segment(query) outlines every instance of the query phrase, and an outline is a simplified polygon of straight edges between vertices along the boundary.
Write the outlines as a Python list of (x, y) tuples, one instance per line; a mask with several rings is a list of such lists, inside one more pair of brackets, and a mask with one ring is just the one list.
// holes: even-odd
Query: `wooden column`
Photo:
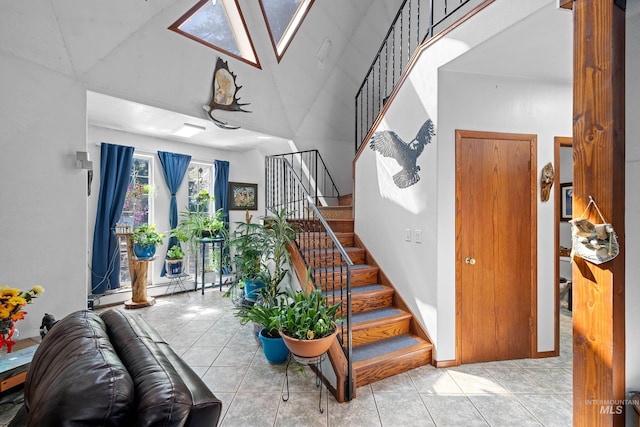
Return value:
[[(625, 305), (624, 294), (625, 272), (624, 230), (625, 208), (625, 21), (624, 0), (575, 0), (573, 4), (574, 22), (574, 151), (574, 188), (573, 209), (574, 217), (581, 214), (592, 196), (606, 219), (613, 224), (620, 246), (620, 254), (613, 260), (597, 266), (576, 257), (573, 269), (573, 423), (577, 426), (624, 426), (625, 372)], [(590, 210), (590, 220), (601, 223), (595, 211)]]
[(125, 301), (125, 308), (132, 309), (146, 307), (155, 304), (155, 298), (147, 296), (147, 276), (149, 263), (154, 259), (144, 260), (139, 260), (135, 257), (133, 249), (133, 243), (131, 239), (132, 233), (115, 233), (118, 239), (122, 236), (126, 237), (128, 259), (129, 271), (131, 280), (132, 292), (132, 299)]

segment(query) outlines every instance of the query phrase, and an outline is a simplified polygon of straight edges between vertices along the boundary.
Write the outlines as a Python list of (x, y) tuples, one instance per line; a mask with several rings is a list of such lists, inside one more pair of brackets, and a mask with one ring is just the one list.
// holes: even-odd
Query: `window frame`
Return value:
[[(200, 0), (176, 21), (168, 27), (168, 29), (208, 47), (229, 56), (262, 70), (260, 62), (239, 4), (238, 0), (219, 0), (223, 6), (227, 15), (227, 18), (237, 45), (241, 53), (245, 49), (249, 50), (255, 59), (254, 61), (241, 55), (237, 55), (185, 31), (180, 28), (183, 24), (198, 13), (210, 0)], [(234, 8), (229, 7), (229, 4), (234, 4)], [(242, 33), (239, 29), (242, 28)]]
[[(269, 35), (270, 40), (278, 63), (282, 60), (288, 48), (292, 42), (314, 3), (315, 0), (302, 0), (298, 8), (294, 14), (283, 34), (280, 41), (276, 42), (263, 4), (263, 0), (259, 0), (260, 7)], [(280, 48), (279, 46), (284, 40), (284, 45)], [(309, 4), (303, 10), (303, 8), (306, 3)]]

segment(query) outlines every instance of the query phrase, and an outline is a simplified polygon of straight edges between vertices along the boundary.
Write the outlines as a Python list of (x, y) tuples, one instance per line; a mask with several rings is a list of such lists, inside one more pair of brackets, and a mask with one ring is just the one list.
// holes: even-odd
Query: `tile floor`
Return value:
[(465, 365), (451, 368), (422, 367), (358, 389), (356, 400), (339, 405), (331, 395), (323, 393), (321, 405), (325, 412), (319, 413), (318, 390), (315, 386), (315, 376), (308, 367), (301, 369), (289, 368), (290, 399), (284, 403), (281, 397), (285, 388), (285, 365), (269, 365), (252, 334), (252, 326), (240, 324), (234, 315), (233, 304), (219, 290), (207, 289), (204, 295), (192, 292), (157, 298), (155, 306), (135, 310), (154, 326), (172, 346), (193, 368), (223, 403), (223, 412), (220, 423), (222, 427), (241, 426), (447, 426), (572, 426), (572, 378), (571, 313), (563, 308), (561, 312), (561, 356), (556, 358), (519, 360)]

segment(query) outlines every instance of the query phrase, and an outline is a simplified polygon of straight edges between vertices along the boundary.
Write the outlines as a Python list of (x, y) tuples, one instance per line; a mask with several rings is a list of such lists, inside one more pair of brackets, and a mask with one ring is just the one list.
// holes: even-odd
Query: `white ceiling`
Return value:
[[(221, 129), (208, 119), (199, 118), (114, 97), (89, 91), (87, 97), (88, 122), (93, 125), (180, 142), (206, 146), (235, 151), (245, 151), (256, 147), (262, 143), (288, 142), (289, 140), (245, 129)], [(186, 123), (203, 127), (207, 130), (190, 137), (182, 137), (172, 134), (176, 129)]]
[(554, 2), (483, 43), (446, 65), (444, 69), (455, 71), (514, 76), (530, 78), (553, 79), (568, 81), (573, 81), (573, 19), (571, 10), (557, 9)]

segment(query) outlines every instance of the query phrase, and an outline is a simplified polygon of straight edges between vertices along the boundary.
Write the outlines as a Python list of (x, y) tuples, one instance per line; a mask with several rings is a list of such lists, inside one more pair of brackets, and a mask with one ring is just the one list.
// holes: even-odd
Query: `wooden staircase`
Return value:
[[(344, 248), (354, 265), (351, 271), (352, 303), (352, 338), (353, 350), (352, 355), (355, 387), (360, 387), (423, 365), (432, 363), (432, 345), (427, 334), (411, 313), (386, 277), (354, 233), (354, 225), (351, 206), (319, 207), (323, 216)], [(330, 240), (325, 238), (318, 238), (317, 233), (301, 232), (298, 237), (301, 254), (306, 260), (313, 259), (322, 267), (312, 270), (316, 285), (321, 283), (325, 292), (329, 291), (345, 269), (341, 267), (344, 263), (336, 249), (328, 249)], [(344, 308), (346, 314), (346, 299)]]

